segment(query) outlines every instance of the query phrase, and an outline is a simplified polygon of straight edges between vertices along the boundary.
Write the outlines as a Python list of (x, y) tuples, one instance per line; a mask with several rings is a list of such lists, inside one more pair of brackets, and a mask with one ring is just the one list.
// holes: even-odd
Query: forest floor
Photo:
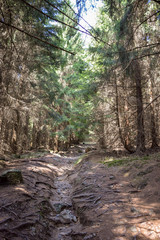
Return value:
[(0, 174), (7, 170), (20, 170), (24, 181), (15, 185), (1, 183), (0, 188), (0, 240), (147, 240), (152, 239), (156, 240), (160, 239), (160, 152), (154, 153), (147, 156), (137, 156), (118, 153), (108, 153), (96, 150), (91, 151), (85, 154), (83, 153), (87, 145), (81, 145), (71, 148), (69, 152), (56, 154), (52, 153), (46, 153), (42, 156), (37, 154), (35, 158), (32, 154), (20, 156), (22, 158), (1, 162)]

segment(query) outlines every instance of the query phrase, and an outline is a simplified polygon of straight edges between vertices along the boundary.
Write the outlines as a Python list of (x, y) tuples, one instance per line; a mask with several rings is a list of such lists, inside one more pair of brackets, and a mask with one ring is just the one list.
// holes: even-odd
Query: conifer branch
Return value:
[[(64, 0), (64, 1), (69, 8), (73, 11), (75, 15), (79, 17), (96, 33), (96, 35), (100, 35), (98, 33), (93, 26), (90, 25), (80, 14), (76, 13), (72, 7), (67, 3), (68, 2)], [(106, 42), (102, 39), (96, 36), (95, 36), (89, 32), (91, 34), (91, 38), (92, 36), (96, 41), (100, 41), (106, 44), (111, 47), (111, 45)]]
[[(81, 27), (86, 30), (84, 31), (83, 31), (77, 28), (66, 23), (64, 23), (64, 22), (52, 17), (38, 9), (38, 8), (30, 4), (24, 0), (19, 0), (23, 2), (28, 6), (39, 12), (48, 18), (49, 18), (54, 21), (61, 23), (61, 24), (69, 27), (75, 29), (75, 30), (90, 36), (93, 37), (96, 41), (99, 40), (97, 41), (102, 41), (102, 42), (107, 44), (107, 45), (111, 46), (111, 45), (107, 43), (100, 38), (92, 35), (92, 33), (91, 33), (82, 26)], [(47, 0), (48, 4), (52, 5), (48, 2)], [(73, 22), (73, 19), (72, 20)]]
[(69, 51), (53, 44), (46, 41), (40, 38), (25, 31), (24, 30), (17, 27), (11, 24), (5, 22), (1, 20), (0, 19), (0, 23), (1, 23), (7, 26), (15, 29), (25, 34), (30, 37), (35, 39), (48, 45), (50, 45), (50, 46), (63, 51), (73, 55), (75, 55), (75, 53)]
[(21, 1), (27, 5), (28, 7), (32, 8), (48, 18), (59, 23), (61, 23), (61, 24), (76, 30), (77, 31), (81, 32), (82, 33), (86, 33), (84, 34), (90, 35), (90, 34), (79, 29), (66, 23), (64, 23), (64, 22), (52, 17), (38, 9), (38, 8), (30, 4), (24, 0), (19, 0)]
[(54, 8), (63, 15), (65, 16), (72, 21), (78, 25), (84, 30), (90, 34), (91, 35), (92, 35), (89, 31), (80, 24), (78, 23), (79, 22), (69, 16), (65, 13), (62, 11), (57, 7), (53, 4), (48, 1), (49, 0), (44, 0), (44, 1)]

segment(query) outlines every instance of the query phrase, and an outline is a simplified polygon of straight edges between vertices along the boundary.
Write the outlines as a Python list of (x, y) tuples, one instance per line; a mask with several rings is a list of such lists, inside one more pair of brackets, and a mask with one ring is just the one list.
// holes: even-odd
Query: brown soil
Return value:
[(90, 151), (79, 164), (75, 164), (79, 157), (80, 153), (75, 156), (75, 153), (63, 154), (49, 154), (43, 157), (27, 159), (18, 159), (5, 162), (5, 168), (0, 168), (0, 173), (7, 169), (17, 169), (22, 171), (23, 183), (16, 185), (0, 185), (0, 240), (86, 240), (147, 240), (152, 239), (156, 240), (160, 239), (160, 153), (151, 155), (145, 160), (140, 157), (134, 161), (128, 162), (124, 165), (116, 166), (108, 168), (105, 163), (107, 154), (96, 151)]

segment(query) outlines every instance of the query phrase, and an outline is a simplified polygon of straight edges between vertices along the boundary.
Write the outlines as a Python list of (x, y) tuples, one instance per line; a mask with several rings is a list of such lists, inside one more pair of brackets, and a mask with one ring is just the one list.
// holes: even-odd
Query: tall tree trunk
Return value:
[(157, 134), (158, 136), (156, 129), (155, 113), (153, 98), (153, 90), (154, 84), (153, 79), (151, 79), (150, 90), (150, 98), (151, 106), (150, 104), (151, 114), (151, 137), (152, 143), (151, 148), (156, 148), (158, 147), (158, 143)]
[(25, 140), (23, 145), (26, 151), (27, 149), (28, 151), (30, 143), (30, 139), (29, 136), (30, 138), (29, 133), (29, 112), (26, 112), (26, 118), (25, 116), (26, 120), (26, 123), (24, 127), (24, 130)]
[(59, 151), (59, 138), (57, 134), (56, 135), (54, 139), (54, 151), (57, 152)]
[(32, 149), (35, 149), (37, 146), (37, 141), (36, 143), (37, 135), (37, 128), (35, 123), (33, 123), (32, 136)]
[[(116, 98), (116, 113), (117, 123), (119, 131), (119, 135), (121, 142), (126, 150), (131, 153), (133, 153), (135, 151), (133, 147), (131, 146), (131, 142), (130, 142), (128, 134), (127, 135), (125, 139), (123, 136), (121, 124), (121, 116), (119, 108), (119, 97), (117, 85), (117, 81), (115, 82)], [(128, 122), (127, 123), (128, 125)]]
[(132, 71), (133, 77), (135, 81), (136, 85), (136, 91), (137, 109), (137, 143), (137, 147), (136, 151), (139, 152), (144, 152), (145, 150), (145, 140), (144, 123), (144, 119), (143, 104), (142, 87), (142, 80), (140, 68), (138, 61), (135, 60), (132, 64)]
[(20, 153), (22, 150), (22, 141), (23, 135), (22, 126), (22, 122), (21, 115), (19, 110), (15, 110), (16, 112), (17, 117), (17, 121), (15, 125), (16, 137), (16, 153)]
[(2, 112), (2, 116), (0, 130), (0, 154), (2, 151), (2, 154), (4, 149), (3, 148), (4, 140), (5, 126), (5, 120), (3, 116), (3, 110)]

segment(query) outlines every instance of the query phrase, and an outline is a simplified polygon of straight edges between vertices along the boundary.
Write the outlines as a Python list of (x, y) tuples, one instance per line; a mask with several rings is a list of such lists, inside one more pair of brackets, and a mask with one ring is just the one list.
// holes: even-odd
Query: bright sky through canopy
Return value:
[[(101, 0), (97, 1), (96, 1), (94, 9), (93, 7), (91, 7), (90, 1), (87, 1), (86, 6), (87, 10), (86, 12), (84, 11), (82, 12), (82, 16), (85, 20), (86, 21), (93, 27), (94, 27), (97, 21), (98, 11), (99, 13), (99, 8), (102, 7), (103, 4)], [(85, 42), (85, 46), (87, 47), (90, 42), (92, 38), (92, 37), (89, 36), (85, 34), (82, 34), (82, 38)], [(80, 21), (80, 24), (87, 29), (89, 29), (89, 25), (84, 22), (82, 18)], [(71, 1), (75, 7), (76, 2), (75, 4), (75, 1), (77, 0), (71, 0)], [(77, 10), (76, 11), (77, 13)]]

